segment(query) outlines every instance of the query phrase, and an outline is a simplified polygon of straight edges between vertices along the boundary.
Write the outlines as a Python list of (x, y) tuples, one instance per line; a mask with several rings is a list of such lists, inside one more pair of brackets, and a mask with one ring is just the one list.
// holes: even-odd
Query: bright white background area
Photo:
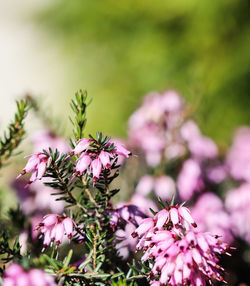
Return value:
[(15, 109), (15, 100), (27, 92), (44, 96), (48, 99), (55, 102), (55, 96), (60, 103), (60, 96), (65, 95), (66, 81), (66, 69), (60, 53), (60, 47), (50, 38), (48, 39), (44, 33), (37, 27), (32, 19), (37, 11), (41, 10), (53, 0), (0, 0), (0, 125), (1, 135), (3, 130), (13, 116)]

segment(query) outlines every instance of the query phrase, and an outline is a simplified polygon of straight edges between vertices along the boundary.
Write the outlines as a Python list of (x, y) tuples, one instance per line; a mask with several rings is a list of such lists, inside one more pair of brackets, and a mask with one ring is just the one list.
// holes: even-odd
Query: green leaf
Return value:
[(63, 267), (67, 267), (69, 264), (73, 254), (73, 250), (71, 249), (70, 249), (67, 256), (66, 256), (64, 260)]

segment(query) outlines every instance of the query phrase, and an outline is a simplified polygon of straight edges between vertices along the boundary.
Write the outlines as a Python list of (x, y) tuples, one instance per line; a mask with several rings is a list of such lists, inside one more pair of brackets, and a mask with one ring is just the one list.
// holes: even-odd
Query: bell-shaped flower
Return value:
[(73, 150), (72, 153), (73, 155), (77, 155), (84, 151), (85, 151), (89, 148), (91, 141), (90, 139), (82, 138), (84, 139), (80, 139), (77, 143), (77, 144)]
[(77, 162), (75, 170), (76, 173), (82, 175), (85, 170), (87, 170), (87, 169), (90, 165), (91, 164), (91, 160), (90, 156), (86, 153), (82, 153)]
[(42, 234), (44, 238), (43, 245), (43, 249), (55, 241), (56, 245), (57, 245), (61, 244), (65, 233), (70, 240), (72, 237), (75, 224), (73, 220), (70, 218), (66, 216), (61, 216), (54, 214), (49, 214), (43, 217), (43, 219), (36, 229), (39, 230)]
[(37, 180), (40, 180), (44, 175), (46, 171), (48, 159), (48, 157), (46, 154), (42, 153), (38, 153), (27, 156), (29, 159), (26, 165), (20, 174), (17, 178), (28, 173), (33, 172), (29, 180), (29, 184)]
[(91, 164), (92, 171), (93, 175), (93, 181), (94, 181), (99, 178), (102, 170), (102, 164), (100, 159), (98, 158), (97, 158), (93, 160)]
[(111, 162), (110, 160), (111, 154), (107, 152), (102, 150), (99, 155), (99, 158), (104, 168), (108, 168), (108, 170), (111, 166)]
[(128, 158), (131, 154), (131, 152), (125, 148), (123, 144), (117, 141), (113, 141), (110, 143), (113, 143), (115, 147), (112, 151), (114, 151), (112, 152), (118, 155), (122, 155), (120, 156), (126, 157)]

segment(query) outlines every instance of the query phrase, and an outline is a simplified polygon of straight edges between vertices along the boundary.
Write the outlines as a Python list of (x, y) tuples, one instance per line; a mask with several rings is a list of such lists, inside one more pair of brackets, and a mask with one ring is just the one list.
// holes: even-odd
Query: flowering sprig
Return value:
[(80, 139), (75, 147), (71, 153), (71, 155), (79, 155), (81, 156), (77, 159), (77, 163), (75, 169), (75, 176), (81, 176), (85, 173), (92, 174), (92, 179), (94, 184), (99, 178), (107, 177), (106, 171), (109, 171), (118, 167), (117, 162), (118, 156), (128, 157), (131, 153), (123, 146), (119, 143), (110, 141), (110, 137), (103, 137), (102, 133), (97, 132), (97, 139), (93, 138), (91, 135), (89, 139), (86, 138)]
[(29, 108), (28, 102), (25, 100), (21, 100), (16, 102), (17, 107), (17, 111), (14, 118), (13, 122), (10, 123), (8, 127), (8, 132), (5, 132), (3, 138), (0, 138), (0, 168), (12, 154), (14, 150), (18, 147), (21, 141), (25, 134), (24, 125), (24, 120), (27, 115)]
[[(114, 232), (117, 230), (110, 225), (110, 219), (113, 208), (110, 199), (120, 191), (117, 189), (111, 189), (110, 185), (119, 173), (119, 164), (118, 162), (120, 157), (128, 157), (132, 154), (122, 144), (98, 132), (96, 138), (90, 135), (89, 138), (82, 138), (83, 133), (86, 120), (86, 93), (76, 93), (76, 97), (72, 104), (75, 115), (74, 128), (75, 143), (71, 140), (73, 150), (65, 154), (51, 148), (41, 150), (41, 152), (30, 155), (28, 162), (19, 176), (32, 172), (31, 176), (28, 183), (30, 184), (41, 179), (44, 184), (55, 190), (54, 195), (59, 195), (57, 200), (66, 200), (67, 207), (71, 207), (70, 216), (66, 210), (62, 215), (52, 214), (45, 215), (36, 228), (43, 240), (43, 252), (49, 245), (53, 249), (63, 243), (63, 239), (65, 235), (76, 243), (83, 244), (83, 255), (89, 252), (87, 260), (79, 266), (80, 271), (85, 271), (86, 273), (78, 275), (73, 269), (58, 276), (59, 281), (61, 276), (75, 282), (75, 279), (81, 279), (90, 281), (91, 285), (96, 282), (100, 283), (113, 276), (109, 273), (114, 271), (114, 259), (119, 260), (116, 249)], [(46, 253), (41, 256), (49, 263), (50, 271), (56, 274), (61, 264), (53, 256), (49, 258)]]
[(75, 225), (74, 221), (70, 218), (66, 216), (62, 216), (55, 214), (47, 214), (43, 219), (41, 223), (37, 226), (37, 230), (40, 230), (41, 233), (44, 238), (43, 243), (43, 249), (45, 249), (48, 245), (53, 243), (54, 241), (56, 245), (57, 246), (62, 243), (64, 235), (66, 234), (68, 239), (70, 240), (72, 238), (73, 234), (73, 230)]

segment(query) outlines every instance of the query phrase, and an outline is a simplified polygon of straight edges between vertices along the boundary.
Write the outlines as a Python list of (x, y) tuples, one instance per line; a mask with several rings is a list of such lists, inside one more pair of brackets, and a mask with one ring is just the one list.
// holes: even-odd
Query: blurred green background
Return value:
[(90, 107), (88, 128), (91, 132), (97, 129), (118, 136), (125, 136), (128, 117), (139, 104), (143, 95), (151, 91), (163, 91), (170, 88), (179, 91), (194, 108), (196, 118), (203, 132), (212, 137), (220, 144), (229, 143), (232, 136), (232, 131), (239, 125), (250, 124), (250, 19), (249, 15), (250, 7), (250, 0), (225, 0), (217, 1), (205, 0), (201, 1), (197, 0), (156, 1), (120, 0), (95, 1), (91, 0), (59, 0), (35, 15), (35, 21), (61, 46), (65, 59), (69, 64), (69, 75), (68, 80), (77, 88), (86, 88), (94, 100)]

